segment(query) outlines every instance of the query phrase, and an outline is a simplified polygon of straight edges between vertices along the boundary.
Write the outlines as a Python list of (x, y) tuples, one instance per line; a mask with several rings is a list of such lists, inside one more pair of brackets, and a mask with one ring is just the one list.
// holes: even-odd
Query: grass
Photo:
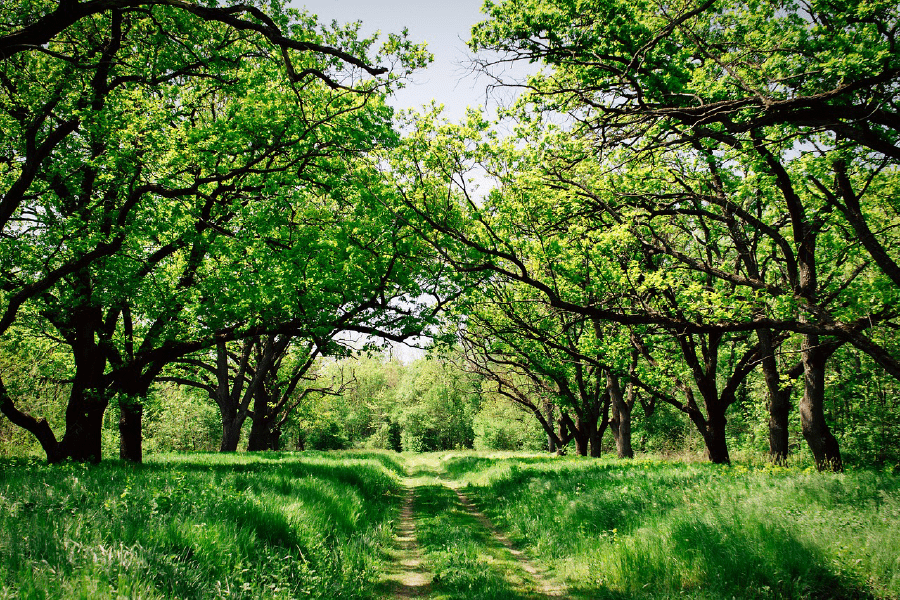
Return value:
[(411, 456), (374, 452), (308, 453), (160, 455), (137, 467), (113, 461), (96, 466), (70, 464), (54, 466), (15, 460), (0, 461), (0, 598), (32, 599), (173, 598), (278, 598), (371, 599), (385, 595), (384, 575), (405, 482), (415, 488), (415, 515), (423, 561), (435, 578), (429, 588), (431, 600), (536, 600), (538, 585), (462, 504), (447, 484), (457, 485), (540, 567), (568, 586), (568, 599), (673, 598), (811, 598), (900, 599), (900, 477), (871, 471), (825, 474), (763, 465), (726, 467), (660, 460), (615, 461), (541, 455), (469, 453)]
[(391, 455), (376, 453), (334, 454), (261, 454), (153, 456), (145, 465), (134, 467), (111, 461), (95, 466), (71, 464), (56, 466), (9, 460), (0, 464), (0, 598), (32, 599), (169, 598), (372, 598), (380, 569), (381, 550), (391, 539), (391, 520), (396, 516), (400, 490), (397, 474), (403, 468)]
[(506, 530), (526, 550), (568, 584), (572, 595), (594, 598), (868, 598), (900, 598), (900, 478), (872, 472), (821, 474), (795, 469), (674, 463), (658, 460), (617, 461), (568, 458), (467, 455), (445, 455), (444, 471), (468, 485), (467, 491), (500, 529)]

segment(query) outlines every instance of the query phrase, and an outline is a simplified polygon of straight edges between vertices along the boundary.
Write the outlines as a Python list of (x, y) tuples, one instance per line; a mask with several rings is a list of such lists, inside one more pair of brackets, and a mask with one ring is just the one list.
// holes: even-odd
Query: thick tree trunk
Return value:
[(843, 468), (839, 445), (826, 422), (824, 412), (825, 384), (825, 361), (818, 350), (820, 344), (818, 335), (806, 335), (801, 344), (801, 357), (804, 369), (804, 393), (799, 406), (802, 433), (813, 455), (817, 468), (821, 471), (828, 470), (841, 471)]
[(727, 420), (723, 415), (718, 415), (709, 419), (704, 433), (704, 438), (707, 448), (708, 457), (711, 462), (717, 464), (730, 464), (730, 459), (725, 432)]
[(623, 401), (618, 408), (618, 422), (613, 431), (614, 433), (617, 451), (617, 457), (625, 459), (629, 459), (634, 457), (634, 453), (632, 445), (632, 436), (631, 423), (632, 407)]
[(102, 457), (102, 426), (103, 418), (108, 402), (104, 400), (82, 394), (77, 398), (71, 398), (66, 413), (66, 432), (60, 444), (59, 461), (69, 457), (76, 461), (98, 463)]
[(703, 436), (707, 451), (707, 457), (713, 464), (730, 464), (730, 459), (725, 432), (727, 421), (723, 410), (719, 407), (719, 403), (713, 404), (707, 403), (708, 418), (704, 418), (698, 411), (688, 414)]
[(219, 452), (232, 452), (236, 451), (240, 440), (241, 430), (244, 421), (236, 415), (231, 415), (227, 417), (223, 415), (222, 423), (223, 431)]
[(783, 390), (774, 351), (772, 333), (767, 329), (759, 329), (757, 333), (760, 346), (762, 371), (768, 392), (769, 400), (768, 408), (769, 414), (768, 426), (769, 430), (769, 457), (774, 463), (779, 464), (783, 463), (789, 455), (789, 432), (788, 425), (791, 406), (790, 401), (792, 388), (788, 387)]
[(557, 455), (565, 455), (567, 451), (567, 446), (572, 437), (567, 437), (567, 428), (561, 416), (561, 418), (557, 420), (558, 432), (558, 437), (561, 442), (565, 440), (565, 443), (560, 443), (558, 446), (556, 451)]
[(270, 414), (269, 396), (262, 389), (262, 384), (254, 396), (254, 407), (252, 415), (252, 423), (248, 441), (248, 451), (262, 451), (272, 449), (271, 430), (273, 420)]
[(580, 456), (587, 456), (588, 452), (589, 438), (588, 434), (585, 432), (580, 430), (575, 433), (574, 437), (576, 445), (576, 453)]
[(603, 431), (598, 427), (594, 426), (590, 431), (589, 436), (590, 452), (590, 456), (596, 458), (600, 457), (602, 453), (602, 435)]
[[(555, 453), (557, 450), (557, 439), (552, 431), (547, 431), (548, 449), (549, 453)], [(546, 418), (546, 422), (552, 425), (554, 421), (554, 406), (550, 403), (545, 404)]]
[(138, 463), (142, 463), (142, 425), (143, 405), (138, 399), (120, 403), (120, 418), (119, 422), (120, 442), (120, 459)]

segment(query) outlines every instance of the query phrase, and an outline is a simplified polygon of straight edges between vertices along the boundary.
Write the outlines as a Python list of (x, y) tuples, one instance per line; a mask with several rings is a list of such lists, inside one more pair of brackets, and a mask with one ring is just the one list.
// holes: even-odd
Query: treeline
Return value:
[[(900, 153), (898, 15), (896, 2), (695, 2), (669, 10), (627, 2), (490, 2), (470, 41), (477, 66), (520, 61), (540, 64), (514, 105), (501, 112), (502, 129), (474, 110), (463, 123), (447, 123), (436, 108), (397, 119), (384, 98), (429, 57), (424, 47), (392, 34), (380, 48), (351, 26), (319, 26), (311, 16), (265, 2), (232, 9), (146, 1), (72, 3), (43, 1), (0, 6), (0, 332), (5, 366), (0, 378), (0, 413), (36, 438), (49, 461), (101, 459), (107, 408), (117, 406), (120, 457), (140, 461), (147, 410), (177, 414), (179, 404), (154, 403), (159, 388), (211, 403), (217, 414), (220, 451), (275, 449), (308, 401), (347, 394), (349, 379), (320, 376), (321, 365), (348, 357), (347, 335), (401, 341), (424, 334), (461, 353), (458, 363), (481, 379), (481, 389), (526, 411), (546, 436), (548, 450), (572, 444), (578, 454), (598, 454), (608, 429), (621, 458), (632, 457), (641, 419), (665, 411), (688, 423), (712, 462), (729, 463), (737, 424), (766, 422), (765, 440), (771, 461), (783, 462), (795, 451), (798, 429), (818, 469), (842, 470), (849, 439), (855, 456), (885, 463), (897, 446), (900, 282)], [(385, 440), (407, 435), (407, 449), (425, 449), (464, 439), (426, 431), (429, 415), (409, 412), (435, 403), (420, 399), (383, 410), (377, 432)], [(66, 396), (61, 420), (49, 421), (28, 399), (50, 387)], [(332, 438), (354, 443), (375, 435), (336, 421)], [(33, 362), (42, 376), (24, 377)]]
[[(556, 435), (548, 435), (533, 409), (500, 390), (494, 377), (478, 373), (476, 365), (468, 362), (460, 350), (447, 356), (423, 358), (405, 364), (385, 353), (318, 362), (303, 385), (302, 398), (279, 428), (270, 448), (278, 450), (328, 450), (370, 448), (414, 452), (467, 449), (603, 455), (620, 453), (621, 444), (613, 434), (610, 397), (601, 398), (596, 435), (584, 448), (566, 430), (566, 412), (573, 421), (579, 417), (564, 405), (543, 404), (541, 415), (550, 415)], [(896, 468), (900, 463), (900, 447), (897, 443), (896, 385), (859, 352), (846, 351), (839, 364), (853, 364), (855, 369), (839, 371), (825, 412), (849, 464)], [(224, 431), (221, 414), (213, 399), (193, 386), (164, 383), (154, 386), (144, 401), (143, 446), (147, 452), (213, 452), (221, 449)], [(705, 452), (704, 440), (690, 419), (675, 407), (635, 393), (632, 415), (632, 453), (699, 457)], [(740, 388), (726, 428), (727, 445), (747, 460), (759, 460), (768, 450), (768, 414), (759, 398), (765, 397), (765, 380), (756, 372)], [(9, 347), (0, 352), (8, 379), (22, 394), (22, 404), (47, 417), (52, 425), (63, 424), (69, 384), (52, 382), (52, 374), (26, 355), (14, 356)], [(0, 421), (0, 456), (36, 455), (41, 448), (27, 431)], [(113, 455), (118, 448), (120, 407), (113, 403), (106, 415), (102, 433), (103, 453)], [(812, 462), (795, 419), (789, 432), (790, 448), (804, 462)], [(252, 419), (243, 424), (235, 450), (247, 451), (250, 447)]]

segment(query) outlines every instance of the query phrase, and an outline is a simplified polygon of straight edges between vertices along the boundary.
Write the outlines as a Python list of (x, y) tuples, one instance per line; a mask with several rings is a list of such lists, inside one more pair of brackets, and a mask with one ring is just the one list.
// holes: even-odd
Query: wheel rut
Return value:
[(437, 582), (425, 559), (425, 553), (417, 537), (416, 499), (436, 484), (453, 492), (460, 510), (469, 517), (471, 526), (484, 530), (485, 547), (483, 551), (488, 555), (506, 554), (509, 558), (501, 561), (510, 565), (509, 577), (510, 593), (517, 598), (540, 600), (566, 597), (566, 588), (553, 580), (547, 571), (534, 563), (502, 532), (497, 529), (486, 515), (480, 511), (470, 497), (445, 477), (437, 461), (421, 460), (414, 471), (409, 471), (403, 482), (404, 494), (400, 512), (394, 526), (394, 536), (383, 578), (385, 597), (397, 600), (442, 596), (443, 582)]
[(550, 580), (546, 570), (538, 567), (528, 559), (522, 551), (516, 548), (512, 541), (503, 533), (496, 528), (487, 516), (478, 509), (468, 496), (457, 488), (448, 485), (455, 493), (463, 509), (489, 532), (494, 542), (505, 548), (521, 569), (529, 574), (536, 587), (535, 592), (546, 598), (563, 598), (566, 594), (565, 587)]
[(405, 494), (394, 532), (393, 548), (390, 552), (392, 560), (389, 568), (384, 577), (391, 590), (391, 599), (404, 600), (415, 598), (426, 598), (431, 590), (432, 575), (424, 566), (422, 552), (417, 540), (414, 510), (416, 486), (405, 481)]

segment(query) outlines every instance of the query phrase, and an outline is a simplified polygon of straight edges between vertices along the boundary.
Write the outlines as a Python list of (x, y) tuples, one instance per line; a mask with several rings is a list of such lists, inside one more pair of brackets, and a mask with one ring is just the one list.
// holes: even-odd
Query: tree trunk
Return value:
[(241, 430), (244, 421), (236, 415), (230, 415), (227, 417), (223, 415), (222, 423), (223, 431), (219, 452), (236, 452), (240, 440)]
[(588, 434), (582, 430), (575, 431), (574, 437), (576, 445), (576, 453), (580, 456), (587, 456), (588, 452), (588, 448), (589, 438)]
[(248, 451), (258, 451), (271, 450), (273, 445), (271, 438), (271, 429), (273, 422), (272, 415), (270, 415), (270, 407), (268, 394), (264, 392), (261, 384), (254, 395), (254, 407), (252, 415), (252, 423), (248, 441)]
[(86, 394), (76, 394), (81, 397), (71, 398), (66, 413), (66, 432), (60, 444), (60, 451), (57, 457), (59, 461), (69, 457), (78, 462), (86, 462), (99, 463), (102, 457), (102, 427), (103, 417), (108, 404), (107, 400), (96, 398)]
[(775, 357), (771, 330), (766, 329), (759, 329), (757, 334), (760, 345), (762, 371), (768, 392), (769, 400), (769, 419), (768, 423), (769, 433), (769, 458), (776, 464), (783, 464), (789, 454), (789, 430), (788, 425), (791, 406), (790, 402), (792, 387), (782, 388), (781, 381)]
[(801, 347), (801, 357), (804, 369), (804, 393), (799, 406), (802, 433), (813, 455), (818, 470), (842, 471), (843, 467), (838, 442), (831, 432), (824, 415), (825, 381), (825, 361), (818, 350), (820, 346), (818, 335), (811, 334), (804, 337)]
[(589, 434), (590, 452), (590, 456), (596, 458), (600, 457), (602, 453), (602, 434), (603, 432), (595, 423), (593, 427), (590, 427)]
[(120, 442), (120, 459), (141, 464), (143, 455), (142, 450), (142, 425), (143, 405), (139, 400), (135, 399), (120, 403), (120, 418), (119, 422)]
[[(555, 453), (557, 450), (556, 438), (551, 431), (547, 431), (548, 449), (549, 453)], [(545, 405), (545, 411), (547, 412), (546, 421), (551, 424), (554, 422), (554, 407), (550, 402)]]
[(708, 420), (704, 433), (704, 438), (707, 448), (708, 456), (710, 461), (715, 464), (730, 464), (730, 458), (727, 446), (727, 442), (725, 433), (727, 420), (723, 415), (718, 415)]
[(556, 453), (560, 456), (567, 454), (567, 448), (568, 444), (571, 439), (570, 437), (567, 437), (567, 428), (561, 416), (557, 421), (558, 429), (558, 436), (561, 441), (565, 440), (565, 443), (560, 443), (557, 448)]
[(634, 454), (632, 446), (631, 431), (631, 419), (632, 407), (625, 399), (618, 378), (611, 373), (607, 373), (607, 386), (611, 400), (612, 417), (610, 423), (616, 445), (618, 458), (633, 458)]

